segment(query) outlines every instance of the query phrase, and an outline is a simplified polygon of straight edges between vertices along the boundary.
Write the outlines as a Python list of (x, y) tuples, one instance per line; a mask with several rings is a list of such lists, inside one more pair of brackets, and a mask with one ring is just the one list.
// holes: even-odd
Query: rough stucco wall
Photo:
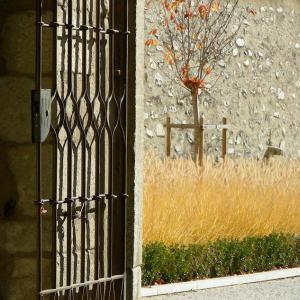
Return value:
[[(299, 119), (300, 113), (300, 2), (296, 0), (283, 1), (273, 0), (258, 0), (254, 1), (241, 1), (241, 7), (254, 7), (257, 11), (256, 17), (248, 16), (244, 23), (244, 30), (237, 36), (245, 40), (245, 46), (239, 47), (234, 43), (232, 52), (225, 60), (220, 62), (216, 71), (222, 74), (218, 83), (207, 95), (201, 94), (200, 112), (205, 117), (205, 123), (220, 124), (223, 116), (228, 118), (230, 126), (228, 142), (228, 154), (232, 157), (241, 157), (248, 156), (261, 158), (268, 144), (282, 148), (286, 155), (296, 157), (300, 155)], [(145, 49), (145, 149), (153, 148), (158, 150), (162, 155), (165, 145), (165, 131), (162, 125), (166, 123), (166, 115), (170, 116), (173, 123), (192, 123), (190, 97), (186, 91), (171, 82), (165, 74), (167, 67), (162, 61), (162, 50), (159, 46)], [(173, 154), (185, 154), (189, 152), (194, 139), (192, 131), (172, 130), (172, 148)], [(205, 152), (220, 158), (221, 133), (216, 130), (205, 131)], [(145, 27), (146, 33), (155, 27), (153, 11), (145, 9)]]

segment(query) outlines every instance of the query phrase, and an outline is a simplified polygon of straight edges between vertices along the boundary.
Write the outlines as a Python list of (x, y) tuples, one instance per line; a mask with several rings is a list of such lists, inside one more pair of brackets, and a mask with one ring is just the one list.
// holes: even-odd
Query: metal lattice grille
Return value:
[[(52, 0), (50, 6), (48, 1), (37, 0), (36, 88), (34, 92), (33, 111), (34, 140), (37, 145), (37, 202), (38, 236), (37, 240), (38, 252), (38, 299), (124, 299), (126, 271), (125, 263), (126, 201), (127, 140), (126, 136), (127, 96), (128, 5), (127, 0), (120, 1), (84, 0)], [(47, 102), (47, 89), (52, 91)], [(47, 69), (49, 61), (51, 78)]]

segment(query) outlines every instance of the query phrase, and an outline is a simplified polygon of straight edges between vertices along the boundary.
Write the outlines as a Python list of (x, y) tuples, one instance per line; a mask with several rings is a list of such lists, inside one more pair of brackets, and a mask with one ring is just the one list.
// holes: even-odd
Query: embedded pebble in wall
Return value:
[(244, 47), (245, 45), (245, 40), (242, 38), (238, 38), (236, 41), (237, 46), (240, 47)]
[(261, 52), (259, 52), (257, 53), (260, 58), (263, 58), (264, 56), (265, 55)]
[(299, 90), (300, 88), (300, 81), (297, 81), (295, 84), (295, 85)]
[(177, 107), (175, 106), (169, 106), (168, 111), (172, 113), (176, 113), (177, 111)]
[(156, 49), (159, 51), (163, 51), (164, 50), (162, 46), (158, 45), (157, 44)]
[(156, 68), (157, 70), (157, 67), (156, 62), (152, 59), (150, 59), (150, 67), (155, 70)]
[(248, 52), (248, 56), (251, 57), (253, 56), (253, 53), (249, 48)]
[(225, 67), (226, 65), (224, 61), (225, 60), (220, 60), (218, 63), (219, 66), (221, 67)]
[(275, 73), (276, 80), (277, 79), (279, 79), (280, 74), (277, 70)]
[(165, 137), (165, 131), (164, 126), (160, 123), (156, 125), (156, 133), (157, 137)]
[(145, 112), (144, 115), (144, 120), (147, 120), (149, 118), (149, 114)]
[(191, 133), (189, 132), (186, 134), (188, 142), (191, 144), (195, 143), (194, 142), (194, 135)]
[(249, 20), (245, 20), (244, 19), (243, 24), (249, 26), (251, 24), (247, 21)]
[(280, 13), (284, 12), (283, 11), (283, 9), (284, 8), (281, 7), (277, 8), (277, 12)]
[(153, 111), (152, 110), (150, 114), (151, 118), (151, 119), (155, 120), (153, 119), (158, 119), (159, 115)]
[(298, 43), (296, 43), (295, 46), (296, 49), (300, 49), (300, 44)]
[(159, 86), (161, 86), (163, 82), (163, 77), (158, 73), (156, 73), (155, 76), (155, 84)]
[(231, 155), (235, 153), (235, 152), (234, 148), (228, 148), (227, 153), (227, 154)]
[(146, 134), (149, 138), (153, 138), (154, 136), (154, 135), (153, 131), (147, 128), (146, 128), (145, 132)]
[(284, 100), (285, 99), (285, 95), (284, 91), (280, 88), (278, 88), (277, 93), (277, 99), (280, 100)]
[(183, 152), (182, 151), (182, 147), (180, 145), (176, 144), (174, 147), (175, 152), (178, 154), (182, 154)]
[(280, 116), (278, 112), (274, 112), (273, 114), (274, 118), (279, 118)]
[(261, 12), (265, 12), (266, 10), (266, 8), (265, 7), (261, 7), (260, 10)]
[(237, 48), (234, 48), (233, 51), (233, 53), (232, 53), (234, 57), (238, 56), (239, 52)]
[(237, 135), (236, 138), (235, 142), (238, 146), (239, 145), (242, 143), (242, 139), (240, 135)]
[(250, 63), (249, 60), (245, 60), (247, 61), (244, 61), (244, 66), (247, 67), (251, 64)]
[(170, 97), (174, 97), (173, 91), (171, 90), (168, 91), (168, 96)]

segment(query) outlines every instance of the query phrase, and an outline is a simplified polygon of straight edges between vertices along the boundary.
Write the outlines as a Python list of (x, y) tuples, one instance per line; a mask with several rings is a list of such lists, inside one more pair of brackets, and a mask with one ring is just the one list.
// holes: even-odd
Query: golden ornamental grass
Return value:
[(220, 239), (243, 238), (249, 236), (266, 235), (273, 232), (282, 233), (300, 233), (300, 160), (292, 160), (274, 159), (267, 165), (259, 161), (246, 159), (232, 160), (227, 159), (225, 163), (216, 165), (211, 160), (205, 159), (204, 168), (197, 167), (192, 160), (180, 159), (159, 159), (154, 153), (148, 153), (145, 157), (144, 216), (143, 234), (144, 244), (155, 241), (161, 241), (167, 244), (174, 244), (204, 243)]

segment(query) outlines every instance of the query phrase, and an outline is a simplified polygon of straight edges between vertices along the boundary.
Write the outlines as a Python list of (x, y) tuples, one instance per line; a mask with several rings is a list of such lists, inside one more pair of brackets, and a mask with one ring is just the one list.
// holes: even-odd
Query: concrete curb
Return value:
[(274, 280), (287, 278), (296, 277), (300, 276), (300, 268), (293, 268), (291, 269), (277, 270), (265, 272), (251, 274), (230, 276), (226, 277), (202, 280), (198, 280), (187, 282), (161, 285), (157, 285), (145, 288), (142, 288), (142, 297), (147, 297), (178, 293), (206, 289), (236, 285)]

